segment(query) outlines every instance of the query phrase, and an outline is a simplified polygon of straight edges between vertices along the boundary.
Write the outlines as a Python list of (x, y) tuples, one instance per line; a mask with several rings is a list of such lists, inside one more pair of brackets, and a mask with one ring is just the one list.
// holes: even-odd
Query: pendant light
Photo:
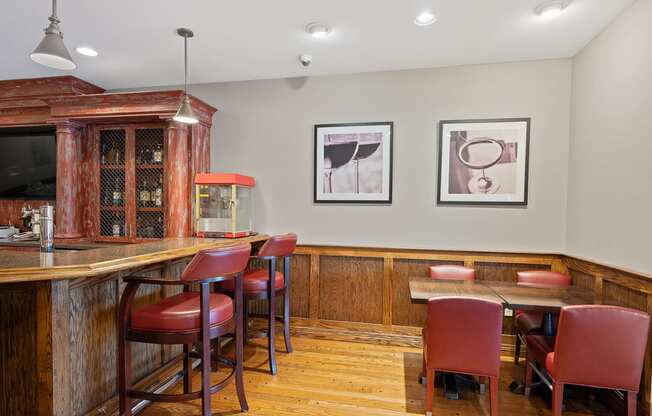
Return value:
[(50, 23), (45, 30), (45, 35), (43, 39), (29, 57), (34, 61), (45, 66), (61, 70), (72, 70), (77, 67), (63, 41), (63, 35), (59, 27), (59, 21), (57, 15), (57, 0), (52, 0), (52, 14), (49, 18)]
[(184, 28), (179, 28), (177, 31), (178, 35), (184, 38), (184, 97), (175, 116), (173, 118), (175, 121), (188, 124), (195, 124), (199, 121), (191, 105), (189, 95), (187, 94), (188, 88), (188, 83), (187, 79), (188, 71), (188, 66), (187, 43), (188, 38), (192, 38), (194, 34), (191, 30)]

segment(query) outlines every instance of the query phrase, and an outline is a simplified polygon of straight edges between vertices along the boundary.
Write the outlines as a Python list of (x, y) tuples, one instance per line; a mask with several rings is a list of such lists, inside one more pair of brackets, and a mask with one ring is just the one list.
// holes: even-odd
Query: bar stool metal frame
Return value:
[[(155, 402), (181, 402), (202, 399), (202, 415), (207, 416), (211, 415), (211, 395), (225, 388), (235, 376), (236, 389), (240, 405), (242, 411), (249, 411), (245, 395), (243, 375), (243, 296), (242, 271), (236, 273), (193, 280), (167, 280), (134, 275), (122, 278), (127, 284), (120, 302), (118, 320), (118, 355), (119, 369), (118, 374), (119, 408), (121, 416), (132, 416), (131, 399), (137, 399)], [(182, 331), (155, 331), (136, 329), (130, 326), (132, 312), (131, 305), (137, 291), (141, 284), (169, 286), (184, 286), (184, 292), (190, 292), (193, 285), (199, 285), (200, 311), (201, 328)], [(131, 353), (130, 342), (136, 342), (160, 344), (183, 344), (184, 348), (183, 364), (184, 386), (184, 394), (159, 394), (131, 389)], [(235, 312), (232, 317), (216, 325), (210, 325), (210, 305), (209, 300), (211, 284), (220, 282), (233, 278), (235, 286), (233, 299)], [(235, 333), (235, 361), (217, 354), (213, 358), (220, 363), (231, 368), (231, 372), (221, 381), (214, 385), (210, 385), (211, 365), (211, 341), (225, 335)], [(192, 368), (191, 357), (201, 358), (202, 389), (192, 392)], [(218, 250), (228, 251), (247, 248), (250, 252), (251, 248), (248, 244)], [(198, 356), (189, 350), (192, 344), (200, 344)]]

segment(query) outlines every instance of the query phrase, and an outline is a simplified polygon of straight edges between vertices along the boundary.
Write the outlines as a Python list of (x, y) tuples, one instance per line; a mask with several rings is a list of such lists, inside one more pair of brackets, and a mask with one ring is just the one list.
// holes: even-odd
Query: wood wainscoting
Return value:
[[(500, 253), (339, 247), (325, 246), (298, 246), (292, 261), (292, 278), (291, 313), (293, 317), (293, 332), (322, 338), (402, 345), (418, 345), (420, 329), (425, 323), (426, 306), (411, 304), (407, 279), (412, 276), (428, 276), (428, 266), (439, 264), (458, 264), (476, 268), (478, 279), (492, 281), (516, 281), (516, 271), (536, 269), (551, 270), (571, 274), (574, 285), (595, 290), (603, 304), (626, 306), (644, 311), (652, 315), (652, 277), (578, 258), (559, 254)], [(652, 389), (652, 338), (650, 336), (639, 398), (639, 414), (649, 414)], [(503, 353), (513, 352), (512, 317), (504, 317)], [(254, 313), (265, 313), (265, 303), (254, 301), (250, 307)]]

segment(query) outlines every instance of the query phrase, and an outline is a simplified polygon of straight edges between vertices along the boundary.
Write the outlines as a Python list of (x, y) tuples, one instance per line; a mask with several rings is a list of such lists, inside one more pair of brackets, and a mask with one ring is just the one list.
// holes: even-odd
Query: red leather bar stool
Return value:
[[(249, 314), (247, 305), (249, 300), (259, 300), (264, 299), (268, 301), (268, 330), (268, 352), (271, 375), (277, 374), (277, 370), (275, 350), (275, 324), (277, 320), (283, 323), (283, 329), (286, 348), (288, 353), (292, 352), (290, 336), (290, 260), (297, 243), (297, 235), (289, 232), (289, 234), (273, 236), (263, 244), (256, 256), (252, 256), (252, 259), (264, 260), (267, 264), (267, 268), (249, 271), (244, 274), (243, 280), (245, 307), (244, 311), (245, 343), (248, 338), (248, 322)], [(283, 296), (283, 318), (276, 317), (276, 300), (277, 296)], [(234, 282), (227, 280), (222, 283), (220, 290), (225, 293), (232, 293)], [(283, 273), (277, 271), (277, 264), (279, 260), (283, 261)], [(269, 283), (273, 281), (273, 286)]]
[(435, 384), (435, 371), (441, 371), (488, 377), (490, 381), (490, 416), (498, 416), (498, 382), (500, 366), (500, 353), (503, 309), (500, 303), (473, 298), (451, 297), (429, 299), (426, 326), (423, 340), (424, 350), (423, 354), (426, 367), (427, 388), (426, 393), (426, 415), (432, 415), (432, 407)]
[(561, 311), (558, 331), (553, 351), (550, 351), (550, 342), (539, 335), (526, 336), (527, 354), (528, 358), (525, 381), (526, 395), (529, 395), (533, 372), (538, 370), (534, 364), (538, 362), (540, 368), (544, 368), (552, 380), (553, 402), (553, 416), (560, 416), (562, 412), (564, 385), (569, 384), (626, 391), (627, 409), (628, 416), (635, 416), (637, 412), (637, 396), (639, 388), (650, 323), (650, 315), (637, 310), (615, 306), (593, 305), (563, 307)]
[[(518, 364), (521, 349), (521, 345), (524, 341), (524, 337), (531, 334), (541, 334), (544, 316), (544, 312), (520, 311), (515, 311), (514, 325), (516, 338), (515, 343), (514, 363)], [(520, 286), (525, 286), (542, 288), (559, 287), (568, 287), (571, 283), (571, 277), (557, 272), (542, 270), (534, 270), (532, 271), (521, 271), (517, 272), (517, 284)]]
[(470, 281), (474, 281), (476, 277), (475, 269), (463, 266), (457, 265), (439, 265), (435, 266), (431, 266), (429, 270), (430, 270), (430, 278), (441, 280)]
[[(243, 383), (243, 272), (247, 265), (251, 251), (249, 243), (230, 247), (198, 252), (186, 267), (180, 280), (157, 279), (130, 275), (122, 280), (128, 283), (122, 295), (119, 310), (118, 354), (119, 366), (118, 382), (120, 416), (132, 415), (131, 404), (132, 398), (157, 402), (175, 402), (202, 399), (202, 416), (211, 415), (211, 394), (222, 390), (235, 375), (236, 389), (242, 412), (248, 410)], [(163, 344), (184, 344), (184, 394), (157, 394), (133, 389), (131, 383), (131, 342)], [(214, 358), (233, 370), (223, 381), (211, 386), (211, 340), (230, 333), (235, 333), (235, 361), (219, 356)], [(140, 284), (169, 285), (183, 285), (185, 292), (133, 310), (131, 305)], [(202, 386), (200, 391), (192, 391), (192, 380), (191, 351), (193, 344), (200, 344)], [(223, 294), (210, 293), (210, 284), (232, 278), (235, 287), (233, 299)], [(190, 292), (190, 285), (200, 285), (200, 292)]]

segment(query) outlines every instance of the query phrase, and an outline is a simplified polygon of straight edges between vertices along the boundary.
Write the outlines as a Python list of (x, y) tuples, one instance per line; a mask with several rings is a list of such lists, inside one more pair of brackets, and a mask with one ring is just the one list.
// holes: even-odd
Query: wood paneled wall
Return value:
[[(517, 271), (535, 269), (564, 270), (562, 259), (556, 255), (546, 255), (434, 251), (418, 250), (355, 248), (315, 246), (302, 246), (297, 248), (292, 264), (292, 315), (296, 317), (324, 320), (331, 320), (405, 326), (422, 326), (425, 322), (425, 305), (413, 305), (410, 301), (408, 285), (409, 277), (418, 276), (427, 276), (429, 266), (439, 264), (457, 264), (475, 267), (479, 280), (515, 281)], [(294, 305), (300, 305), (298, 311)]]

